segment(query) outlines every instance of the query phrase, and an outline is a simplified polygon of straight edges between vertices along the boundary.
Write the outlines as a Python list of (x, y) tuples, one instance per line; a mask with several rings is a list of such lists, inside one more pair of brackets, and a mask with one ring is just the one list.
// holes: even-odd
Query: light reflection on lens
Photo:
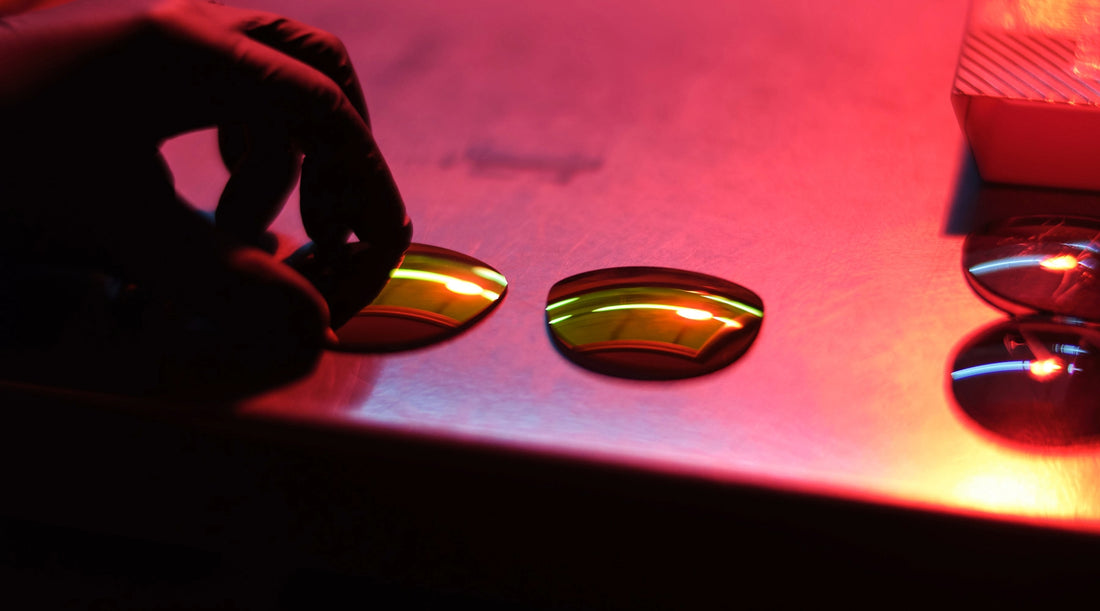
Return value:
[(420, 347), (453, 337), (485, 316), (499, 303), (506, 291), (507, 282), (503, 275), (477, 259), (447, 249), (414, 243), (407, 251), (400, 266), (391, 272), (389, 280), (375, 299), (336, 331), (340, 351), (385, 352)]
[(691, 308), (680, 308), (676, 310), (676, 314), (686, 319), (700, 321), (716, 318), (712, 313)]
[(584, 367), (604, 374), (639, 379), (673, 379), (701, 375), (728, 365), (745, 352), (755, 339), (763, 318), (763, 301), (748, 289), (715, 277), (668, 268), (628, 267), (593, 271), (568, 278), (554, 285), (549, 294), (546, 310), (547, 324), (555, 344), (566, 357)]
[[(1061, 362), (1056, 359), (1044, 359), (1031, 362), (1029, 366), (1029, 371), (1034, 377), (1041, 378), (1049, 377), (1063, 369)], [(1073, 373), (1072, 368), (1069, 373)]]
[(1041, 268), (1051, 271), (1067, 271), (1076, 268), (1079, 263), (1077, 257), (1070, 255), (1060, 255), (1044, 258), (1039, 264)]

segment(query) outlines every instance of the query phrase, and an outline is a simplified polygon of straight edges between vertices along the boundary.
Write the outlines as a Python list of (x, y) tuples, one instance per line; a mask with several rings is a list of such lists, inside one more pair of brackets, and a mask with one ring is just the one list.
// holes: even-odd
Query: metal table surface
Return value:
[[(948, 365), (963, 338), (1002, 316), (968, 290), (961, 269), (961, 236), (947, 234), (964, 145), (947, 99), (966, 16), (966, 3), (725, 3), (688, 1), (671, 8), (666, 3), (560, 2), (538, 7), (500, 2), (464, 2), (451, 8), (415, 3), (258, 4), (339, 33), (362, 75), (378, 136), (415, 220), (415, 240), (471, 254), (499, 268), (511, 282), (503, 305), (478, 327), (443, 345), (391, 356), (365, 357), (329, 354), (313, 377), (247, 403), (241, 414), (309, 419), (344, 428), (390, 428), (795, 489), (1037, 519), (1091, 532), (1100, 528), (1099, 456), (1094, 447), (1047, 453), (1002, 442), (972, 423), (954, 405), (948, 390)], [(577, 272), (618, 265), (658, 265), (710, 273), (750, 287), (766, 301), (764, 329), (749, 353), (729, 368), (698, 379), (668, 383), (623, 381), (582, 371), (559, 356), (547, 339), (543, 313), (550, 285)], [(216, 202), (222, 171), (207, 137), (169, 148), (181, 190), (198, 205)], [(293, 201), (275, 227), (298, 233)]]
[[(362, 78), (377, 138), (396, 175), (415, 225), (414, 240), (471, 254), (498, 268), (509, 280), (508, 295), (491, 316), (452, 341), (403, 353), (369, 356), (328, 353), (312, 376), (237, 405), (230, 419), (238, 426), (272, 422), (346, 440), (409, 439), (457, 453), (502, 450), (501, 456), (537, 456), (587, 466), (812, 497), (1079, 533), (1088, 538), (1100, 529), (1100, 455), (1095, 444), (1048, 449), (1011, 442), (973, 422), (951, 399), (949, 367), (957, 348), (973, 331), (1005, 317), (971, 293), (961, 272), (960, 184), (968, 181), (965, 144), (948, 98), (968, 9), (963, 0), (804, 2), (629, 1), (518, 3), (500, 0), (368, 2), (266, 0), (235, 3), (261, 7), (328, 29), (343, 38)], [(619, 265), (667, 266), (708, 273), (745, 285), (763, 297), (767, 313), (756, 344), (732, 366), (699, 378), (672, 382), (627, 381), (588, 372), (561, 358), (547, 338), (543, 308), (551, 284), (578, 272)], [(200, 208), (212, 208), (225, 177), (209, 132), (172, 140), (164, 148), (182, 194)], [(274, 228), (301, 238), (294, 197)]]

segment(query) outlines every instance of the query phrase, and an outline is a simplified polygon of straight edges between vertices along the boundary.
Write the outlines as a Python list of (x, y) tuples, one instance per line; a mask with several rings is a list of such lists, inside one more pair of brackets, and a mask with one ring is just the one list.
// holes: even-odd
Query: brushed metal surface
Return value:
[[(313, 376), (242, 404), (240, 417), (303, 421), (344, 430), (391, 430), (784, 489), (1043, 523), (1081, 531), (1100, 531), (1100, 454), (1094, 446), (1053, 451), (1008, 442), (968, 420), (949, 397), (949, 367), (955, 351), (972, 332), (1002, 317), (969, 291), (960, 268), (962, 237), (948, 232), (965, 149), (949, 100), (966, 18), (966, 1), (878, 2), (561, 1), (538, 4), (477, 0), (454, 3), (378, 0), (369, 3), (242, 1), (329, 29), (344, 39), (362, 77), (376, 132), (416, 222), (414, 240), (467, 253), (493, 265), (509, 278), (509, 296), (489, 318), (452, 342), (386, 357), (328, 353)], [(543, 309), (547, 290), (561, 278), (592, 269), (626, 265), (668, 266), (712, 274), (749, 287), (763, 297), (769, 316), (753, 348), (733, 366), (700, 378), (663, 384), (618, 380), (584, 371), (559, 356), (545, 334)], [(165, 150), (182, 192), (198, 207), (213, 207), (224, 178), (209, 132), (171, 141)], [(300, 237), (293, 200), (275, 228)]]

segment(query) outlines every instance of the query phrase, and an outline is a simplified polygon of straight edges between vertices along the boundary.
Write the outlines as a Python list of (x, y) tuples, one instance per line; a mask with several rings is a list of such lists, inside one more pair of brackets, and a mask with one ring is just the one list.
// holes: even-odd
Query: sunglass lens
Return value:
[(546, 317), (551, 337), (560, 352), (575, 363), (603, 374), (636, 379), (675, 379), (701, 375), (726, 366), (743, 354), (754, 341), (763, 320), (763, 303), (760, 297), (748, 289), (716, 277), (674, 269), (649, 267), (625, 267), (592, 271), (565, 279), (554, 285), (549, 293)]
[(424, 244), (413, 244), (406, 252), (404, 258), (376, 298), (336, 331), (341, 351), (386, 352), (420, 347), (453, 337), (484, 317), (498, 304), (505, 294), (507, 282), (503, 275), (485, 263), (457, 252)]
[(1002, 437), (1023, 443), (1037, 445), (1068, 445), (1100, 439), (1100, 331), (1091, 326), (1060, 324), (1044, 318), (1027, 317), (1003, 321), (983, 330), (967, 341), (957, 354), (951, 372), (951, 387), (958, 406), (979, 425)]
[(965, 275), (976, 292), (995, 306), (1014, 314), (1038, 313), (1094, 321), (1100, 320), (1100, 282), (1097, 275), (1100, 270), (1100, 221), (1080, 218), (1043, 216), (1039, 217), (1019, 217), (1000, 221), (968, 236), (964, 246), (963, 259)]

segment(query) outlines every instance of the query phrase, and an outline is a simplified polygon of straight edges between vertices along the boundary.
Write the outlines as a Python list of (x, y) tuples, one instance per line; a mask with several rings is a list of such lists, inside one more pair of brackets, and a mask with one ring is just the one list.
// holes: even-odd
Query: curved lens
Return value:
[(499, 272), (477, 259), (446, 249), (420, 244), (411, 244), (401, 264), (391, 272), (389, 280), (375, 299), (348, 320), (336, 333), (340, 341), (339, 349), (349, 351), (382, 352), (409, 349), (435, 343), (456, 335), (482, 318), (497, 305), (505, 294), (507, 281)]
[(743, 287), (715, 277), (675, 269), (644, 267), (628, 267), (593, 271), (568, 278), (555, 284), (549, 292), (546, 319), (554, 344), (569, 359), (586, 368), (609, 375), (640, 379), (672, 379), (696, 376), (727, 366), (746, 351), (757, 335), (763, 318), (763, 302), (755, 293)]
[(963, 258), (965, 275), (976, 292), (996, 307), (1015, 314), (1041, 313), (1087, 320), (1100, 320), (1100, 239), (1100, 221), (1073, 217), (1037, 217), (1012, 218), (992, 224), (983, 231), (969, 234), (964, 245)]
[(977, 333), (957, 353), (951, 372), (951, 388), (959, 407), (978, 424), (998, 435), (1019, 442), (1037, 445), (1067, 445), (1100, 440), (1100, 330), (1093, 326), (1060, 324), (1047, 319), (1031, 317), (1000, 322)]

